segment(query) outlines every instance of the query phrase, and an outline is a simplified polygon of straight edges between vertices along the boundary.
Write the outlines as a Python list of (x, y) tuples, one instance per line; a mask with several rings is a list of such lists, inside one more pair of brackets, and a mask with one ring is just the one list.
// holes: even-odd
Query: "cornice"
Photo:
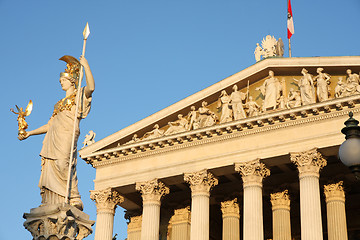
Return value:
[(211, 143), (223, 141), (230, 139), (242, 137), (248, 135), (257, 134), (284, 128), (345, 116), (351, 111), (355, 113), (360, 112), (360, 94), (348, 97), (340, 98), (286, 110), (278, 111), (227, 123), (167, 136), (159, 138), (121, 146), (81, 156), (85, 161), (95, 167), (107, 165), (138, 158), (142, 158), (157, 154), (160, 154), (185, 148)]

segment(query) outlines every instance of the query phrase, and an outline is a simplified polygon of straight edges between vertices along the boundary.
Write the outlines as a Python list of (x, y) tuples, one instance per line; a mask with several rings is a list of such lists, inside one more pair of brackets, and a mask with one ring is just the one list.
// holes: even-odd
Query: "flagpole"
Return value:
[(291, 58), (292, 57), (291, 50), (291, 42), (289, 37), (288, 41), (289, 39), (288, 43), (289, 41), (289, 57)]
[[(80, 70), (80, 74), (77, 92), (76, 96), (75, 111), (74, 122), (73, 129), (72, 142), (70, 151), (70, 155), (68, 172), (67, 183), (65, 199), (65, 203), (70, 203), (70, 195), (71, 191), (70, 188), (72, 168), (74, 155), (75, 137), (76, 126), (78, 121), (77, 114), (78, 116), (78, 109), (80, 98), (81, 83), (83, 78), (83, 67), (81, 64)], [(86, 42), (90, 32), (88, 23), (87, 23), (83, 32), (83, 38), (84, 36), (82, 54), (81, 56), (83, 57), (85, 56)]]

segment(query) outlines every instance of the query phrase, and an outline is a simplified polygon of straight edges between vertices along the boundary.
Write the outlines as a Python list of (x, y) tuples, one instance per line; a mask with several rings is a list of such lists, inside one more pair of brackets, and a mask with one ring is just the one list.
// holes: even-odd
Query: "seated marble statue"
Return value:
[(290, 88), (290, 91), (288, 96), (287, 105), (286, 103), (287, 107), (287, 108), (291, 108), (301, 106), (301, 100), (300, 91), (297, 91), (292, 88)]
[(200, 128), (212, 126), (216, 124), (217, 118), (216, 114), (210, 110), (207, 106), (207, 102), (203, 100), (202, 105), (198, 110), (199, 114), (199, 124)]
[[(77, 141), (80, 133), (79, 126), (80, 120), (86, 118), (91, 108), (92, 94), (95, 89), (95, 83), (88, 62), (84, 57), (80, 57), (80, 62), (76, 59), (70, 56), (65, 56), (59, 59), (68, 63), (66, 71), (60, 74), (60, 83), (62, 88), (65, 92), (65, 97), (55, 104), (53, 113), (48, 123), (37, 129), (27, 132), (23, 135), (19, 135), (19, 140), (23, 140), (33, 135), (46, 134), (43, 142), (43, 146), (40, 154), (42, 162), (41, 174), (39, 183), (42, 199), (42, 205), (64, 203), (67, 191), (67, 183), (71, 151), (76, 152), (73, 156), (69, 196), (70, 204), (82, 210), (83, 206), (78, 189), (78, 181), (76, 171), (77, 153), (76, 155)], [(81, 88), (78, 92), (79, 73), (80, 63), (85, 70), (86, 80), (86, 86)], [(73, 134), (74, 122), (76, 120), (75, 139), (74, 148), (71, 150)], [(76, 98), (79, 97), (79, 103), (76, 107)], [(78, 114), (75, 116), (77, 106)]]
[(188, 126), (188, 121), (182, 114), (178, 114), (178, 120), (177, 120), (173, 122), (168, 122), (169, 127), (165, 132), (164, 134), (167, 135), (169, 135), (178, 133), (186, 131)]
[(245, 103), (245, 107), (247, 110), (248, 117), (252, 117), (257, 116), (259, 115), (260, 111), (261, 110), (259, 105), (254, 101), (252, 96), (250, 96), (248, 101)]

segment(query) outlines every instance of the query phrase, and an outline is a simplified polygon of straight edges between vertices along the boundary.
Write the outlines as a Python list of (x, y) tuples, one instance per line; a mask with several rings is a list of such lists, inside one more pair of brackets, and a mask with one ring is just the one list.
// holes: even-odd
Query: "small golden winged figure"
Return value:
[(18, 112), (15, 112), (13, 108), (10, 109), (11, 112), (18, 115), (17, 122), (18, 120), (18, 135), (23, 135), (27, 132), (25, 130), (27, 129), (28, 125), (26, 121), (25, 122), (25, 117), (30, 115), (31, 112), (33, 107), (33, 103), (31, 99), (29, 102), (29, 103), (26, 108), (24, 112), (22, 107), (19, 108), (17, 105), (15, 105), (17, 109)]

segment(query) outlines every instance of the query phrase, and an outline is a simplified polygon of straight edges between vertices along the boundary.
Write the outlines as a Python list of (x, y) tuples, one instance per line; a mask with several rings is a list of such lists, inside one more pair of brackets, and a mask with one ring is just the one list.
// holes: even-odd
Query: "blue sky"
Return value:
[[(40, 174), (40, 153), (43, 136), (34, 136), (22, 142), (17, 140), (17, 129), (16, 116), (9, 111), (15, 104), (25, 107), (31, 98), (34, 103), (33, 113), (27, 118), (30, 130), (45, 124), (51, 116), (53, 105), (64, 96), (59, 83), (59, 72), (64, 70), (65, 64), (57, 59), (64, 55), (80, 56), (82, 47), (82, 32), (87, 20), (90, 25), (91, 34), (88, 40), (86, 55), (92, 69), (96, 84), (91, 113), (81, 124), (80, 144), (89, 130), (95, 131), (99, 140), (255, 63), (254, 54), (256, 43), (269, 34), (284, 40), (287, 57), (286, 0), (237, 1), (233, 0), (217, 1), (213, 0), (179, 1), (172, 0), (134, 1), (39, 1), (0, 0), (0, 62), (2, 93), (0, 97), (1, 121), (1, 140), (2, 166), (0, 171), (2, 216), (0, 220), (0, 239), (30, 239), (30, 234), (24, 229), (22, 215), (40, 204), (39, 190), (37, 186)], [(359, 24), (360, 0), (339, 0), (292, 0), (295, 29), (292, 39), (292, 57), (360, 55), (359, 41), (360, 37)], [(79, 158), (78, 163), (79, 188), (86, 210), (92, 220), (96, 220), (96, 206), (89, 198), (89, 190), (93, 190), (94, 169)], [(126, 222), (123, 217), (122, 209), (118, 207), (115, 219), (114, 233), (118, 233), (120, 240), (126, 238)], [(93, 234), (86, 239), (94, 239)]]

